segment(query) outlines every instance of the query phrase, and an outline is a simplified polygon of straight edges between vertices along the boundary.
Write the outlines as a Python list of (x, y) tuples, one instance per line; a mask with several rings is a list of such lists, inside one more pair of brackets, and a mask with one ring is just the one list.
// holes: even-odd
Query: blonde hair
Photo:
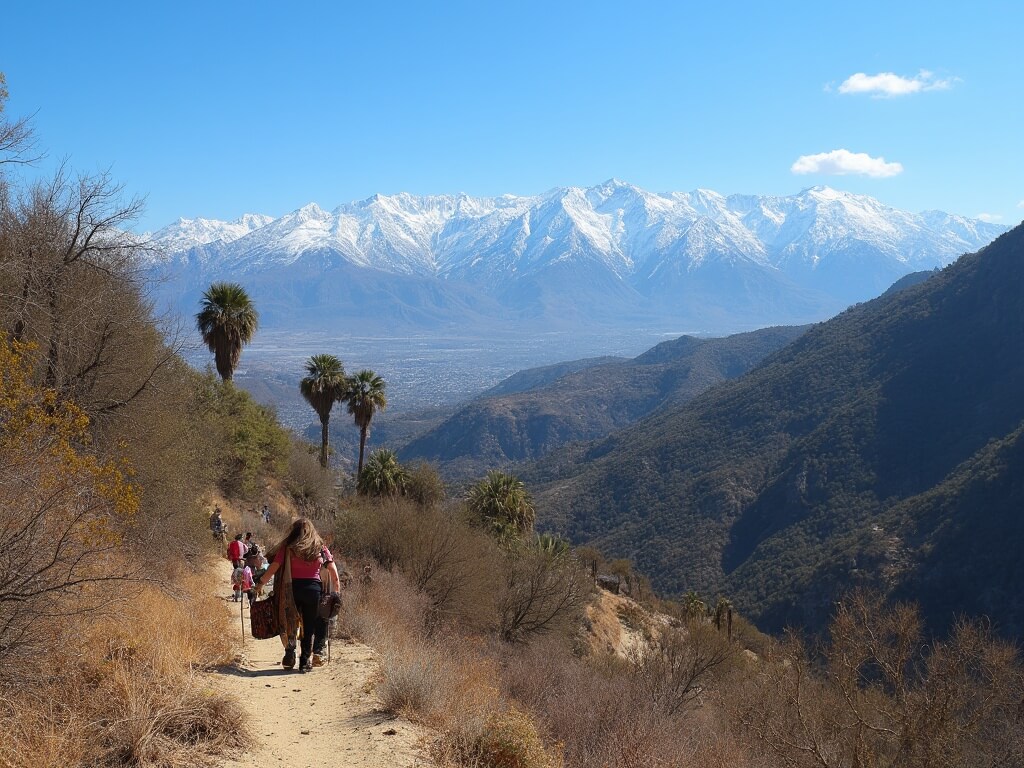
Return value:
[(280, 550), (286, 547), (290, 549), (293, 556), (301, 560), (310, 562), (319, 558), (324, 547), (323, 540), (310, 519), (302, 517), (295, 520), (288, 533), (268, 554), (268, 558), (272, 560)]

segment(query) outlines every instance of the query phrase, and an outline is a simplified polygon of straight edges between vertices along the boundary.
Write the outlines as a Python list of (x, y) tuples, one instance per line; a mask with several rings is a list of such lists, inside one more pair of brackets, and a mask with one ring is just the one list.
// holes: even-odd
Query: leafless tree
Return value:
[(775, 657), (764, 660), (751, 697), (739, 708), (739, 722), (786, 766), (830, 768), (952, 768), (1024, 765), (1024, 673), (1014, 647), (995, 638), (984, 622), (959, 621), (946, 640), (925, 641), (917, 608), (905, 605), (886, 607), (877, 596), (858, 592), (840, 605), (831, 627), (832, 640), (817, 660), (799, 640), (792, 636)]
[(631, 658), (644, 687), (660, 710), (673, 715), (695, 703), (712, 681), (730, 671), (737, 661), (738, 649), (701, 617), (688, 621), (681, 627), (664, 626), (657, 629), (650, 645), (636, 649)]
[(508, 642), (521, 641), (531, 636), (547, 634), (568, 626), (577, 620), (593, 587), (575, 559), (570, 556), (526, 549), (509, 554), (498, 599), (499, 635)]

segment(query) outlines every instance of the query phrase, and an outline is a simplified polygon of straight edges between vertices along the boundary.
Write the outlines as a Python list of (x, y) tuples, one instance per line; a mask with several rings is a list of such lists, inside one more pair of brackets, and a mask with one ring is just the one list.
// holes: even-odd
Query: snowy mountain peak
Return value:
[(329, 217), (329, 213), (325, 211), (315, 202), (310, 202), (303, 206), (292, 214), (290, 214), (301, 220), (322, 220)]
[(907, 272), (946, 265), (965, 252), (979, 249), (1006, 228), (939, 212), (915, 214), (895, 209), (869, 197), (816, 185), (791, 196), (724, 195), (709, 189), (658, 194), (613, 178), (595, 186), (557, 188), (533, 197), (506, 195), (493, 198), (452, 195), (379, 194), (326, 211), (313, 202), (276, 219), (249, 213), (233, 222), (183, 218), (154, 234), (152, 243), (182, 263), (197, 264), (204, 274), (257, 274), (303, 262), (307, 274), (346, 266), (388, 274), (470, 283), (489, 291), (524, 280), (575, 292), (568, 283), (621, 284), (624, 292), (675, 294), (715, 264), (727, 270), (756, 270), (767, 281), (787, 281), (788, 289), (826, 290), (847, 300), (860, 300), (880, 291)]

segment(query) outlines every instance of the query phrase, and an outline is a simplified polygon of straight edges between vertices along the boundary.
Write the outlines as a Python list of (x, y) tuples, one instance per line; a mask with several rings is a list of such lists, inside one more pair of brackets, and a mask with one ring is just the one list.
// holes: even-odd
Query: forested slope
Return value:
[[(1024, 229), (1019, 226), (977, 254), (967, 256), (923, 283), (855, 307), (814, 328), (741, 379), (717, 386), (690, 404), (671, 409), (554, 461), (536, 464), (531, 477), (539, 486), (541, 520), (581, 541), (595, 541), (613, 553), (633, 557), (662, 590), (728, 593), (766, 628), (779, 629), (788, 622), (822, 625), (837, 589), (864, 582), (914, 593), (927, 612), (988, 610), (993, 600), (968, 597), (985, 594), (988, 584), (961, 582), (957, 601), (942, 594), (962, 565), (943, 533), (954, 528), (961, 551), (986, 553), (985, 573), (1006, 573), (1020, 555), (1019, 539), (993, 533), (1018, 530), (1020, 509), (1006, 494), (996, 503), (980, 503), (978, 493), (1009, 483), (1024, 472), (1013, 436), (1024, 416)], [(982, 485), (968, 463), (975, 456), (995, 473)], [(1002, 614), (1005, 627), (1020, 626), (1020, 608), (1013, 604)], [(997, 461), (983, 454), (988, 441), (1008, 440)]]

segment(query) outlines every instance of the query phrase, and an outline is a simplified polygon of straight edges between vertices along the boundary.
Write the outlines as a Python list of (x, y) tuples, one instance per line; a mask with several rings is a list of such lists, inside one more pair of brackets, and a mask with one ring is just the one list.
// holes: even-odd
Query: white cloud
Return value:
[(829, 152), (800, 156), (791, 167), (791, 172), (795, 174), (863, 175), (875, 178), (883, 178), (895, 176), (903, 171), (903, 165), (897, 162), (886, 162), (883, 157), (874, 158), (865, 153), (853, 153), (845, 149), (837, 149)]
[(984, 213), (978, 213), (975, 218), (987, 223), (995, 223), (1001, 220), (1003, 216), (998, 214)]
[(887, 72), (871, 75), (861, 72), (853, 74), (840, 84), (838, 91), (842, 94), (857, 94), (866, 93), (875, 98), (888, 98), (926, 91), (950, 89), (960, 79), (955, 77), (945, 78), (937, 78), (934, 73), (927, 70), (921, 70), (916, 76), (906, 77)]
[(1024, 200), (1021, 200), (1017, 205), (1018, 208), (1024, 209)]

